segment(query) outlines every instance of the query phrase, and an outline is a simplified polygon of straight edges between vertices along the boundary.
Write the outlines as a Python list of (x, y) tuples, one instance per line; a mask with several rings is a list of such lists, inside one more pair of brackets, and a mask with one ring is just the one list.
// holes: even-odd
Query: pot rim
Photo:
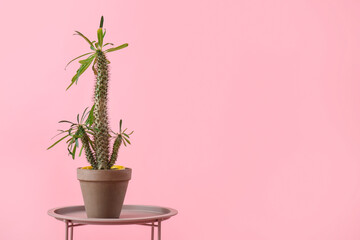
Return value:
[(81, 169), (81, 167), (77, 168), (77, 179), (80, 181), (90, 181), (94, 182), (103, 181), (109, 182), (110, 181), (129, 181), (131, 178), (132, 173), (132, 169), (131, 168), (127, 168), (120, 170), (113, 170), (109, 169), (103, 170), (82, 169)]

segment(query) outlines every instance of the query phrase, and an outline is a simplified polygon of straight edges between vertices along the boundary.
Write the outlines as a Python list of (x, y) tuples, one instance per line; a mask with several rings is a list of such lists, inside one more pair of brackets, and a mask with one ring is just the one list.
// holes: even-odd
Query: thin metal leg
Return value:
[(65, 240), (68, 240), (68, 228), (69, 230), (68, 225), (68, 220), (65, 220)]
[(73, 225), (75, 224), (71, 223), (70, 228), (70, 240), (73, 240), (73, 232), (74, 230), (73, 231), (74, 227)]
[(161, 240), (161, 221), (158, 221), (158, 240)]
[(151, 228), (151, 240), (154, 240), (154, 223), (153, 221)]

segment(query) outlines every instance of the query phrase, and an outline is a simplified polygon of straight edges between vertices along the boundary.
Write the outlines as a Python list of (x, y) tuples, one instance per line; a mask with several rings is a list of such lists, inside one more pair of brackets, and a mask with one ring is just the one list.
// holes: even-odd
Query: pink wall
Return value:
[[(360, 110), (360, 16), (360, 1), (327, 1), (301, 0), (297, 1), (273, 0), (238, 1), (234, 0), (182, 1), (155, 0), (121, 1), (34, 1), (4, 1), (0, 3), (1, 45), (0, 145), (2, 161), (0, 211), (0, 239), (8, 240), (41, 239), (64, 239), (64, 225), (46, 215), (47, 210), (53, 207), (83, 203), (75, 171), (76, 167), (87, 165), (84, 158), (73, 161), (67, 155), (64, 144), (51, 151), (46, 151), (61, 119), (72, 119), (91, 102), (94, 79), (90, 72), (81, 79), (77, 87), (65, 92), (77, 64), (64, 71), (65, 63), (88, 50), (86, 43), (77, 36), (72, 36), (74, 30), (79, 30), (94, 39), (101, 13), (105, 16), (105, 26), (108, 30), (107, 40), (117, 43), (129, 42), (129, 48), (108, 55), (111, 62), (110, 123), (115, 128), (122, 117), (126, 126), (135, 131), (132, 146), (121, 151), (119, 163), (133, 168), (133, 176), (126, 200), (127, 204), (149, 204), (169, 206), (179, 210), (179, 215), (164, 223), (163, 238), (175, 240), (205, 239), (210, 240), (232, 239), (261, 240), (352, 240), (360, 239)], [(137, 226), (113, 227), (99, 226), (76, 228), (75, 239), (98, 239), (101, 234), (107, 239), (148, 239), (149, 229)]]

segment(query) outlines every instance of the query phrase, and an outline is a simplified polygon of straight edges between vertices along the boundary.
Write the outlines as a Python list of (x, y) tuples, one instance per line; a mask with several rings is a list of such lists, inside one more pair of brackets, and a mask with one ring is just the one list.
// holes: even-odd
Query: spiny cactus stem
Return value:
[(108, 83), (109, 79), (108, 74), (108, 62), (105, 55), (101, 50), (97, 50), (97, 74), (95, 90), (95, 96), (94, 100), (95, 104), (94, 111), (94, 120), (95, 128), (99, 130), (95, 132), (95, 138), (94, 136), (96, 151), (97, 169), (108, 169), (109, 157), (110, 153), (109, 152), (110, 145), (108, 121), (107, 105)]
[(115, 140), (113, 146), (112, 154), (110, 160), (109, 164), (109, 168), (110, 168), (114, 165), (116, 161), (118, 156), (118, 152), (122, 142), (122, 137), (119, 133)]
[(94, 157), (94, 155), (91, 149), (90, 144), (90, 139), (87, 134), (83, 126), (79, 126), (79, 130), (81, 135), (81, 141), (83, 145), (85, 150), (85, 154), (87, 159), (91, 166), (95, 169), (96, 167), (96, 161)]

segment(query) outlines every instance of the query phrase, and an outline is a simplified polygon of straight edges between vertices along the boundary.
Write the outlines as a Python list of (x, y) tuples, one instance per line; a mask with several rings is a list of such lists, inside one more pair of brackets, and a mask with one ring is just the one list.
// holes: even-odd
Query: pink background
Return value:
[[(121, 117), (128, 128), (135, 130), (132, 146), (121, 151), (118, 163), (134, 169), (126, 200), (126, 204), (148, 204), (168, 206), (179, 210), (179, 215), (164, 223), (163, 239), (182, 240), (200, 239), (293, 240), (354, 240), (360, 238), (360, 102), (360, 16), (360, 1), (275, 0), (271, 1), (191, 0), (171, 1), (165, 0), (99, 1), (34, 1), (0, 1), (1, 45), (0, 145), (1, 157), (0, 239), (8, 240), (41, 239), (64, 239), (64, 224), (47, 216), (47, 210), (54, 207), (83, 203), (75, 169), (86, 164), (85, 159), (71, 160), (63, 144), (50, 151), (46, 151), (62, 119), (75, 120), (76, 114), (91, 104), (94, 79), (90, 71), (81, 78), (78, 85), (69, 91), (65, 90), (78, 65), (74, 64), (66, 72), (63, 67), (72, 58), (88, 51), (88, 45), (80, 38), (72, 35), (76, 29), (94, 39), (101, 14), (105, 15), (106, 40), (118, 44), (129, 42), (129, 48), (107, 55), (111, 62), (110, 116), (111, 126), (115, 129)], [(149, 239), (150, 229), (139, 226), (111, 227), (110, 226), (79, 227), (75, 231), (75, 239), (118, 239)]]

